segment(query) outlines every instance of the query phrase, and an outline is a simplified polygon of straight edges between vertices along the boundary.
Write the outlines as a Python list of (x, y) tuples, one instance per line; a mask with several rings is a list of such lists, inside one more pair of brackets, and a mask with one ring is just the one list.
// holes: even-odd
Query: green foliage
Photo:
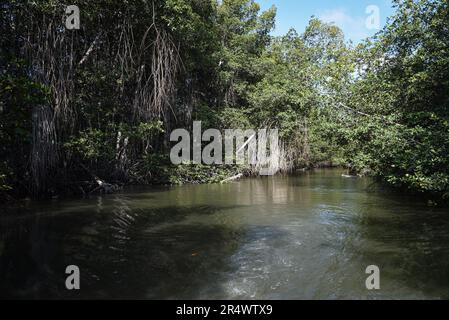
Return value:
[[(281, 37), (269, 36), (275, 22), (276, 8), (261, 12), (259, 4), (252, 0), (163, 0), (97, 1), (77, 0), (72, 3), (82, 7), (82, 29), (60, 46), (64, 51), (51, 57), (61, 65), (62, 74), (71, 80), (68, 100), (73, 111), (69, 120), (57, 120), (57, 87), (37, 75), (40, 69), (24, 52), (24, 40), (39, 30), (50, 30), (49, 21), (63, 11), (65, 3), (57, 0), (39, 1), (12, 1), (1, 7), (0, 24), (0, 191), (29, 185), (31, 177), (29, 163), (33, 140), (32, 113), (35, 106), (47, 103), (55, 113), (56, 141), (61, 177), (78, 177), (78, 163), (105, 179), (121, 179), (138, 183), (155, 183), (168, 184), (216, 182), (244, 169), (231, 166), (171, 165), (167, 156), (169, 131), (178, 127), (189, 128), (192, 120), (201, 120), (204, 128), (277, 128), (289, 159), (296, 166), (306, 167), (326, 164), (349, 165), (354, 172), (374, 175), (393, 186), (437, 197), (449, 198), (449, 31), (449, 4), (442, 0), (394, 0), (398, 12), (377, 36), (354, 48), (345, 41), (343, 33), (337, 26), (312, 18), (302, 35), (293, 30)], [(174, 73), (174, 91), (161, 90), (166, 109), (160, 113), (152, 111), (152, 91), (154, 84), (154, 45), (162, 34), (169, 45), (170, 57), (179, 55), (180, 67)], [(93, 43), (92, 51), (83, 64), (78, 64)], [(63, 67), (71, 58), (75, 62), (72, 69)], [(143, 117), (137, 110), (145, 110)]]
[(390, 22), (374, 41), (368, 42), (358, 48), (359, 69), (361, 77), (354, 83), (347, 103), (354, 108), (374, 116), (369, 117), (363, 116), (357, 121), (352, 117), (347, 133), (346, 154), (354, 169), (358, 171), (368, 168), (377, 176), (391, 185), (430, 196), (447, 198), (449, 193), (449, 134), (449, 79), (447, 75), (449, 64), (449, 46), (447, 28), (447, 23), (449, 16), (449, 7), (447, 1), (395, 1), (397, 12)]
[(87, 161), (97, 161), (102, 160), (109, 161), (113, 161), (116, 154), (116, 143), (118, 138), (115, 132), (119, 132), (121, 137), (134, 140), (137, 143), (144, 143), (151, 140), (158, 134), (163, 132), (162, 123), (161, 121), (156, 121), (152, 122), (142, 122), (135, 126), (131, 126), (121, 123), (116, 127), (111, 125), (108, 129), (104, 131), (97, 129), (91, 128), (81, 131), (64, 144), (65, 149), (69, 152), (75, 153), (80, 158)]
[(77, 154), (81, 159), (90, 161), (91, 160), (98, 161), (101, 157), (105, 157), (109, 159), (113, 159), (114, 152), (112, 140), (110, 136), (106, 133), (97, 129), (88, 128), (88, 130), (82, 131), (75, 137), (74, 137), (64, 144), (64, 147), (70, 152)]
[(354, 70), (351, 49), (345, 45), (342, 31), (337, 27), (312, 18), (304, 33), (300, 35), (294, 30), (290, 30), (285, 36), (274, 39), (258, 61), (256, 68), (257, 72), (263, 76), (259, 82), (252, 87), (249, 94), (251, 105), (251, 118), (258, 126), (278, 128), (280, 137), (289, 156), (295, 166), (307, 167), (325, 164), (329, 165), (343, 164), (343, 156), (342, 147), (335, 137), (335, 130), (338, 126), (332, 118), (332, 112), (326, 109), (329, 104), (341, 101), (349, 89), (351, 74)]
[(240, 129), (244, 130), (253, 128), (249, 119), (250, 118), (247, 110), (243, 110), (235, 108), (224, 108), (218, 115), (220, 126), (221, 128), (230, 129)]
[(197, 164), (181, 164), (183, 165), (176, 166), (168, 178), (169, 183), (173, 185), (175, 184), (179, 185), (184, 184), (203, 184), (218, 183), (226, 179), (235, 174), (238, 171), (231, 167), (217, 166), (209, 166)]

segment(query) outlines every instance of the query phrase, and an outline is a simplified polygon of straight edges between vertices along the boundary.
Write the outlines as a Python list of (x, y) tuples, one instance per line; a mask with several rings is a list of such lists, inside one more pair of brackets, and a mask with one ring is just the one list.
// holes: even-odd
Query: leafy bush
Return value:
[(114, 151), (113, 147), (114, 145), (112, 142), (112, 137), (106, 133), (98, 129), (91, 128), (86, 130), (82, 131), (77, 135), (73, 137), (67, 142), (63, 146), (70, 152), (72, 152), (79, 156), (81, 159), (91, 161), (98, 160), (101, 158), (105, 158), (112, 159)]
[(167, 185), (198, 184), (218, 183), (234, 175), (242, 170), (242, 167), (231, 165), (214, 165), (212, 166), (200, 164), (186, 163), (179, 165), (175, 165), (171, 164), (169, 157), (162, 155), (155, 154), (153, 155), (148, 155), (139, 167), (136, 177), (141, 181), (148, 183)]

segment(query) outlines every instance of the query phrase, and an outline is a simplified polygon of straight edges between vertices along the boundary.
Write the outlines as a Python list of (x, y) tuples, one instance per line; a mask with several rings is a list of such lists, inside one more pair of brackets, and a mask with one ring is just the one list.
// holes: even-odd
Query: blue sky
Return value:
[(380, 27), (384, 26), (388, 17), (395, 13), (390, 0), (256, 0), (261, 6), (264, 11), (274, 5), (277, 7), (276, 28), (272, 35), (283, 35), (292, 27), (296, 29), (299, 33), (303, 32), (311, 16), (315, 16), (327, 22), (333, 22), (343, 29), (347, 40), (351, 40), (356, 44), (365, 38), (374, 34), (379, 30), (366, 28), (366, 21), (370, 14), (366, 13), (367, 6), (373, 5), (379, 7), (380, 21)]

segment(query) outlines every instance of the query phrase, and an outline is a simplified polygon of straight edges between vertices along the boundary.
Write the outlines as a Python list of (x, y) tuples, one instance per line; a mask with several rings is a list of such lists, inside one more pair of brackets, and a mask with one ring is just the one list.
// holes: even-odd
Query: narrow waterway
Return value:
[[(370, 179), (344, 178), (341, 170), (321, 170), (296, 176), (249, 179), (225, 185), (198, 185), (158, 188), (131, 188), (120, 194), (73, 200), (26, 203), (17, 208), (0, 209), (0, 298), (119, 298), (156, 299), (346, 299), (405, 298), (414, 299), (449, 298), (449, 213), (447, 209), (431, 208), (419, 200), (380, 190)], [(71, 292), (65, 288), (65, 268), (69, 265), (78, 265), (81, 275), (81, 290)], [(365, 285), (365, 270), (370, 264), (380, 267), (381, 290), (368, 291)]]

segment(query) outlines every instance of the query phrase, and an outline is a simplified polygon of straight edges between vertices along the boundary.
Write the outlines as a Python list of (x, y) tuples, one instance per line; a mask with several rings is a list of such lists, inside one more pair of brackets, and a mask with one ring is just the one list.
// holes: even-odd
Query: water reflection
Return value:
[[(339, 171), (332, 170), (306, 174), (295, 177), (274, 177), (244, 180), (226, 185), (209, 185), (151, 189), (133, 188), (122, 194), (87, 199), (34, 204), (6, 212), (0, 216), (0, 298), (123, 298), (156, 299), (289, 299), (449, 298), (449, 217), (445, 209), (431, 209), (390, 194), (379, 192), (368, 179), (343, 179)], [(376, 292), (366, 291), (364, 269), (372, 263), (381, 267), (381, 290)], [(81, 268), (81, 290), (77, 292), (65, 290), (65, 267), (72, 263)]]

